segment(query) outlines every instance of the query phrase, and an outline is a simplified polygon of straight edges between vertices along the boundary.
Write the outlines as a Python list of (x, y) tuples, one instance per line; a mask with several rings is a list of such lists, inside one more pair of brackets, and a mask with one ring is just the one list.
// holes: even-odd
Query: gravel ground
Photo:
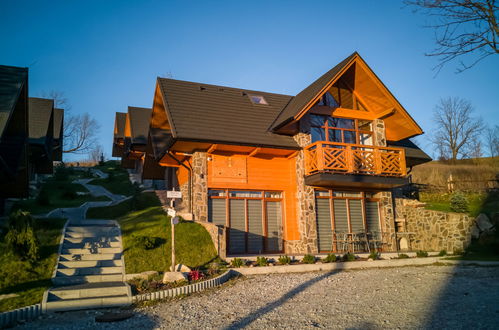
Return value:
[(81, 329), (88, 328), (123, 329), (127, 328), (154, 329), (178, 329), (247, 328), (251, 329), (270, 328), (331, 328), (366, 329), (389, 328), (405, 329), (409, 328), (488, 329), (499, 329), (499, 267), (478, 267), (426, 266), (383, 269), (344, 271), (333, 273), (319, 272), (315, 273), (257, 276), (237, 279), (226, 284), (221, 288), (172, 301), (135, 309), (135, 316), (125, 321), (110, 323), (95, 323), (94, 318), (99, 311), (70, 312), (47, 316), (25, 325), (20, 328), (54, 329)]

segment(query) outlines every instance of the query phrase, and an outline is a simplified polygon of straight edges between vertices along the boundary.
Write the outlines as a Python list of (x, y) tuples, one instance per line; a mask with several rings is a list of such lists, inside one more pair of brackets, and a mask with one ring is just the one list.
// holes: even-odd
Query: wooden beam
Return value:
[(298, 155), (299, 151), (295, 151), (291, 153), (285, 158), (290, 159), (296, 157)]
[(207, 151), (208, 155), (209, 154), (215, 151), (218, 146), (218, 144), (212, 144), (208, 150)]
[(262, 149), (258, 147), (256, 148), (248, 154), (248, 157), (251, 157), (258, 153), (258, 152)]
[(376, 114), (376, 119), (383, 119), (389, 116), (390, 116), (395, 113), (395, 108), (390, 108), (392, 109), (388, 109), (380, 113)]
[(361, 119), (368, 120), (372, 120), (376, 119), (376, 115), (370, 112), (368, 112), (360, 110), (356, 110), (344, 108), (336, 108), (332, 113), (332, 115), (336, 117), (349, 118)]

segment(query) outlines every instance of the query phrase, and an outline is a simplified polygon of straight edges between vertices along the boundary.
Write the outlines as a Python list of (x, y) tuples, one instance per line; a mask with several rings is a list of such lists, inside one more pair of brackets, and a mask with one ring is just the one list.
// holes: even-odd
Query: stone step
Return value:
[(88, 238), (82, 237), (76, 237), (78, 238), (70, 237), (65, 237), (64, 239), (64, 243), (69, 243), (80, 244), (84, 243), (105, 242), (121, 242), (121, 240), (120, 236), (108, 236), (106, 237), (86, 237)]
[(61, 261), (57, 264), (59, 269), (70, 268), (75, 268), (98, 267), (122, 267), (123, 265), (121, 258), (116, 260), (94, 260), (72, 261)]
[(127, 306), (131, 305), (131, 297), (127, 295), (118, 295), (112, 296), (97, 297), (78, 299), (66, 299), (55, 301), (50, 301), (46, 303), (46, 311), (49, 312), (79, 310), (85, 309), (106, 308), (123, 306)]
[(99, 248), (121, 248), (122, 246), (121, 242), (119, 241), (93, 241), (95, 242), (84, 241), (80, 243), (76, 243), (70, 242), (65, 239), (62, 248), (65, 249), (84, 248), (86, 249), (95, 247)]
[(92, 219), (86, 219), (80, 223), (85, 226), (116, 226), (117, 224), (118, 223), (114, 220), (93, 219)]
[(116, 282), (123, 281), (123, 273), (117, 274), (110, 274), (96, 275), (74, 276), (68, 276), (60, 274), (57, 276), (52, 278), (52, 283), (55, 285), (60, 285), (62, 286), (67, 285), (71, 285), (87, 283), (106, 282)]
[(58, 301), (64, 299), (74, 299), (98, 297), (110, 296), (127, 295), (130, 290), (129, 286), (122, 282), (105, 282), (101, 283), (89, 283), (62, 287), (49, 289), (48, 301)]
[(66, 232), (65, 237), (66, 238), (94, 238), (98, 239), (103, 238), (108, 238), (110, 239), (115, 238), (120, 236), (119, 232), (100, 232), (102, 233), (96, 232)]
[(117, 266), (113, 267), (91, 267), (69, 268), (58, 268), (57, 271), (56, 276), (84, 276), (88, 275), (111, 274), (118, 274), (122, 273), (122, 266)]
[(88, 254), (106, 254), (119, 253), (123, 250), (119, 247), (101, 248), (97, 247), (93, 248), (65, 248), (63, 247), (62, 251), (61, 249), (61, 254), (75, 254), (79, 255)]
[(82, 254), (78, 255), (68, 254), (61, 254), (59, 260), (60, 261), (77, 261), (106, 260), (117, 260), (121, 259), (122, 254), (120, 253), (100, 253), (98, 254)]
[(72, 226), (66, 228), (66, 232), (73, 233), (93, 233), (97, 234), (104, 233), (114, 233), (119, 236), (119, 228), (115, 226)]

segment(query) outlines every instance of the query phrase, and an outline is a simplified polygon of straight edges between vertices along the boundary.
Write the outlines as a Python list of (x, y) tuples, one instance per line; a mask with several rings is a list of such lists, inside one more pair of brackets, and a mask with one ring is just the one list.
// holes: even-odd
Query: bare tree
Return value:
[(488, 127), (486, 130), (485, 139), (488, 150), (491, 157), (495, 157), (499, 155), (499, 125), (495, 125), (494, 127)]
[(457, 58), (466, 55), (473, 58), (467, 63), (461, 62), (456, 72), (461, 72), (472, 67), (485, 58), (493, 54), (499, 54), (499, 7), (494, 0), (405, 0), (404, 2), (413, 7), (415, 12), (419, 11), (428, 16), (434, 18), (433, 22), (425, 26), (435, 30), (435, 41), (437, 45), (433, 51), (424, 55), (439, 57), (439, 62), (434, 69), (440, 71), (445, 64)]
[(96, 163), (100, 163), (99, 162), (104, 160), (104, 154), (102, 146), (100, 145), (101, 144), (97, 145), (89, 152), (90, 160)]
[(479, 118), (474, 118), (473, 113), (474, 109), (469, 101), (456, 97), (452, 98), (441, 99), (435, 108), (434, 113), (434, 123), (437, 128), (433, 137), (432, 141), (443, 157), (449, 159), (454, 162), (459, 157), (466, 156), (470, 149), (474, 141), (477, 141), (484, 128), (483, 121)]
[(49, 91), (44, 91), (41, 93), (41, 97), (54, 100), (54, 105), (55, 107), (64, 109), (66, 114), (70, 111), (71, 107), (71, 105), (68, 98), (65, 96), (64, 92), (53, 90)]
[(97, 142), (97, 136), (100, 126), (95, 119), (91, 118), (89, 114), (87, 113), (81, 115), (75, 115), (67, 117), (64, 124), (64, 145), (63, 152), (68, 153), (85, 154), (92, 150), (95, 146)]

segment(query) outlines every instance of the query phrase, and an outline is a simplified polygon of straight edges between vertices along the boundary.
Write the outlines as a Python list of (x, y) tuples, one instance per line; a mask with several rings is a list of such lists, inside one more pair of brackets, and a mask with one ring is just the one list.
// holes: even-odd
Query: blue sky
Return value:
[[(424, 53), (433, 49), (433, 30), (423, 28), (425, 17), (413, 13), (400, 2), (392, 0), (367, 1), (54, 1), (36, 1), (2, 0), (0, 4), (0, 64), (29, 67), (29, 87), (31, 96), (39, 96), (45, 91), (63, 91), (71, 104), (73, 114), (88, 112), (101, 124), (99, 139), (106, 152), (110, 156), (115, 111), (125, 112), (128, 105), (151, 107), (156, 77), (170, 75), (176, 79), (216, 84), (294, 95), (356, 49), (381, 79), (427, 133), (432, 131), (432, 110), (441, 97), (458, 96), (469, 100), (476, 107), (476, 112), (490, 124), (499, 124), (499, 56), (489, 57), (473, 69), (455, 75), (456, 62), (447, 66), (436, 77), (432, 67), (437, 63), (435, 58), (424, 57)], [(428, 153), (433, 152), (426, 135), (417, 140)]]

